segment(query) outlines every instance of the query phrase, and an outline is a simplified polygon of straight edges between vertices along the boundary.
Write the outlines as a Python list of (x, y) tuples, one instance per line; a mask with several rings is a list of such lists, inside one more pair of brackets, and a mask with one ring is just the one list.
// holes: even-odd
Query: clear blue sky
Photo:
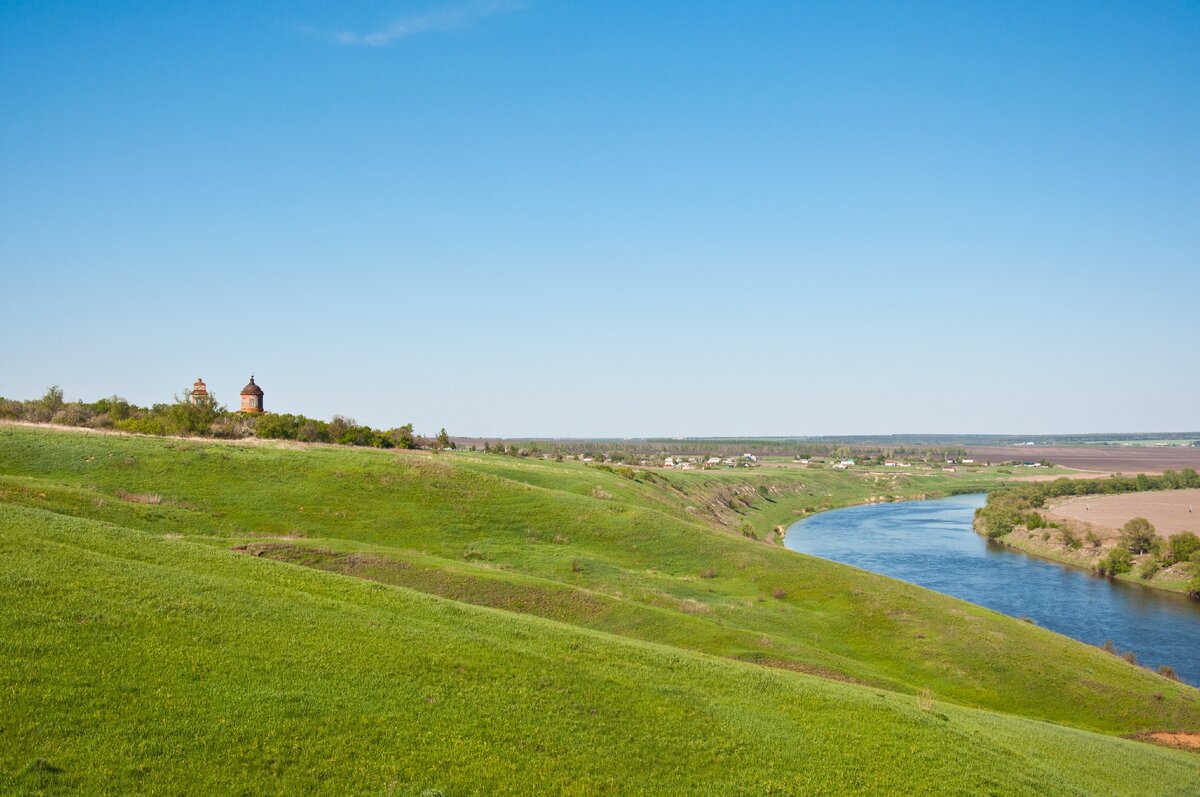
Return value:
[(4, 3), (0, 8), (0, 396), (30, 398), (57, 381), (72, 400), (119, 393), (142, 404), (165, 400), (199, 375), (229, 404), (253, 371), (271, 409), (464, 434), (582, 436), (1191, 430), (1200, 424), (1200, 2), (806, 3), (395, 1), (387, 2)]

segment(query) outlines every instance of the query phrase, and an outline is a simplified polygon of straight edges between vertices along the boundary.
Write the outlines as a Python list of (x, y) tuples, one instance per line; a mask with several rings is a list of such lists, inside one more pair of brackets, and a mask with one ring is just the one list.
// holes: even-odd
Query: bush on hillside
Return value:
[(988, 537), (995, 539), (1011, 533), (1016, 526), (1021, 524), (1022, 517), (1019, 511), (1014, 508), (1000, 508), (982, 515), (984, 530)]
[(1133, 563), (1132, 555), (1128, 549), (1123, 547), (1117, 547), (1097, 563), (1096, 568), (1098, 574), (1103, 576), (1114, 577), (1128, 572), (1132, 569)]
[(1168, 551), (1164, 559), (1167, 565), (1190, 560), (1192, 556), (1200, 550), (1200, 537), (1190, 531), (1184, 531), (1170, 536), (1168, 543)]
[(414, 435), (413, 426), (411, 423), (400, 427), (389, 430), (386, 434), (394, 447), (404, 449), (412, 449), (416, 447)]
[(1121, 536), (1121, 545), (1128, 549), (1130, 553), (1137, 554), (1147, 553), (1159, 546), (1155, 528), (1149, 520), (1143, 517), (1135, 517), (1123, 525)]
[(1152, 579), (1160, 571), (1161, 567), (1160, 563), (1157, 558), (1151, 557), (1144, 562), (1139, 569), (1138, 575), (1141, 579), (1148, 580)]
[(284, 439), (293, 440), (298, 439), (299, 430), (307, 419), (302, 416), (298, 416), (286, 413), (265, 413), (257, 417), (255, 424), (255, 433), (257, 437), (267, 439)]
[(387, 435), (365, 426), (353, 426), (345, 430), (336, 438), (335, 442), (345, 445), (382, 448), (392, 448), (393, 444)]

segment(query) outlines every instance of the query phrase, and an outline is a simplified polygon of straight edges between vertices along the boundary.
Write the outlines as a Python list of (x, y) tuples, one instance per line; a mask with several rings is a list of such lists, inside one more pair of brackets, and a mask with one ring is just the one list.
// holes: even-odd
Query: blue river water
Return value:
[(1174, 667), (1180, 680), (1200, 686), (1200, 602), (1182, 595), (1103, 579), (1082, 570), (1031, 557), (988, 541), (972, 529), (973, 511), (984, 504), (983, 493), (943, 499), (857, 506), (821, 513), (793, 524), (787, 531), (785, 546), (793, 550), (847, 564), (935, 590), (1015, 617), (1030, 618), (1041, 626), (1096, 646), (1110, 639), (1120, 652), (1134, 651), (1140, 664), (1153, 667), (1165, 664)]

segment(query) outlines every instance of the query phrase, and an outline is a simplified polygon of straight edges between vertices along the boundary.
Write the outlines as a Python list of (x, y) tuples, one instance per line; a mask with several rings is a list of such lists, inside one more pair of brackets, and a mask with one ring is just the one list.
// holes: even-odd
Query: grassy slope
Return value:
[[(673, 474), (648, 484), (572, 463), (528, 462), (496, 457), (350, 450), (328, 447), (282, 448), (75, 434), (0, 427), (0, 499), (226, 548), (250, 544), (256, 553), (475, 603), (547, 617), (580, 626), (708, 653), (841, 677), (909, 694), (928, 688), (941, 699), (1110, 732), (1163, 728), (1200, 728), (1199, 693), (1055, 634), (916, 587), (747, 540), (698, 519), (697, 507), (734, 481), (735, 474)], [(789, 492), (782, 482), (760, 512), (778, 511), (790, 499), (859, 500), (879, 490), (854, 474), (800, 471), (805, 490)], [(160, 505), (134, 503), (114, 497), (119, 491), (161, 494)], [(910, 488), (928, 493), (939, 483), (924, 480)]]
[[(7, 429), (0, 432), (0, 470), (27, 474), (0, 482), (5, 501), (23, 501), (155, 531), (183, 534), (227, 546), (266, 536), (303, 537), (287, 544), (369, 554), (386, 565), (366, 574), (356, 561), (346, 570), (472, 602), (514, 608), (595, 628), (720, 654), (843, 676), (901, 691), (931, 689), (942, 698), (1108, 731), (1200, 726), (1194, 692), (1039, 629), (914, 587), (724, 534), (664, 506), (663, 490), (583, 466), (472, 457), (318, 448), (284, 449)], [(112, 497), (118, 491), (163, 493), (161, 505), (132, 504)], [(698, 578), (709, 567), (717, 571), (715, 579)], [(591, 497), (598, 486), (612, 499)]]
[(536, 618), (459, 604), (405, 590), (240, 555), (224, 549), (22, 507), (0, 504), (0, 695), (0, 793), (254, 793), (401, 794), (611, 793), (808, 794), (1192, 794), (1200, 784), (1200, 757), (1033, 721), (941, 704), (921, 712), (915, 699), (591, 632)]

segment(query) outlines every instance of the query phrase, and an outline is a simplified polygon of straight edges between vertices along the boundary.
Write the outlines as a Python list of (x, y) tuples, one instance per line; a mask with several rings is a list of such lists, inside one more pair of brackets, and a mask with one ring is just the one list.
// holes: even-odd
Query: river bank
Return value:
[[(1060, 530), (1052, 529), (1030, 530), (1023, 526), (1014, 529), (1010, 534), (992, 540), (995, 544), (1060, 565), (1077, 569), (1096, 575), (1098, 565), (1116, 545), (1110, 544), (1096, 548), (1085, 542), (1082, 547), (1074, 548), (1064, 541)], [(1120, 582), (1183, 595), (1188, 595), (1189, 574), (1185, 563), (1176, 563), (1167, 568), (1158, 569), (1149, 579), (1138, 575), (1149, 557), (1141, 556), (1139, 562), (1137, 557), (1132, 571), (1111, 577)], [(985, 537), (985, 533), (975, 525), (975, 531)]]
[[(1102, 489), (1079, 494), (1074, 491), (1081, 485), (1063, 482), (991, 495), (973, 520), (974, 531), (1001, 545), (1063, 565), (1078, 568), (1130, 584), (1196, 597), (1199, 592), (1200, 556), (1193, 530), (1200, 527), (1194, 508), (1200, 501), (1200, 489), (1181, 486), (1196, 483), (1195, 471), (1187, 471), (1155, 482), (1146, 477), (1101, 485)], [(1145, 523), (1145, 538), (1135, 545), (1124, 537), (1123, 527), (1135, 518)], [(1150, 489), (1129, 489), (1136, 486)]]

